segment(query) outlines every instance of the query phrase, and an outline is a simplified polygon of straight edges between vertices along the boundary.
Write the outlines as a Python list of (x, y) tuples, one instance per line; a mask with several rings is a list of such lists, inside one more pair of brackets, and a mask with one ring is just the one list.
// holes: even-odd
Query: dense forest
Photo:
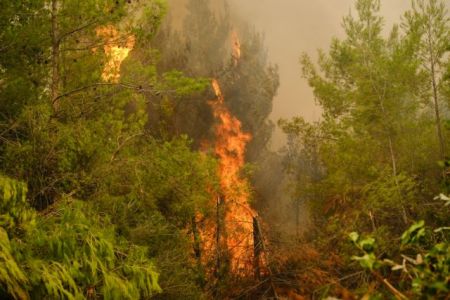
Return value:
[[(308, 83), (323, 114), (319, 121), (309, 122), (301, 117), (272, 121), (270, 117), (280, 81), (278, 67), (269, 60), (263, 34), (236, 13), (226, 0), (1, 0), (0, 5), (0, 299), (434, 299), (450, 299), (450, 121), (450, 17), (447, 0), (412, 0), (409, 10), (389, 29), (380, 13), (380, 0), (355, 0), (353, 10), (342, 20), (343, 37), (331, 40), (329, 49), (318, 51), (318, 60), (299, 51), (298, 69)], [(277, 125), (287, 136), (287, 144), (275, 152), (269, 143)]]

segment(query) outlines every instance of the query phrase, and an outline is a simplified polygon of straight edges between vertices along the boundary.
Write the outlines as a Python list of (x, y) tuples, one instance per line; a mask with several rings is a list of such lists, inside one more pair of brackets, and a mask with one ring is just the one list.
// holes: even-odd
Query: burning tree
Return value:
[[(249, 205), (250, 193), (250, 183), (240, 175), (245, 164), (245, 154), (247, 145), (252, 136), (244, 131), (240, 120), (232, 115), (225, 103), (225, 98), (218, 79), (214, 78), (211, 83), (216, 99), (209, 101), (216, 123), (214, 132), (215, 136), (214, 152), (219, 161), (218, 173), (220, 180), (220, 195), (215, 195), (217, 213), (214, 219), (205, 220), (201, 230), (202, 242), (203, 262), (215, 261), (215, 266), (210, 270), (220, 280), (222, 266), (225, 262), (232, 275), (247, 277), (253, 274), (259, 279), (261, 271), (263, 248), (263, 240), (257, 217), (257, 212)], [(240, 43), (236, 32), (233, 32), (232, 37), (232, 66), (237, 66), (240, 58)]]

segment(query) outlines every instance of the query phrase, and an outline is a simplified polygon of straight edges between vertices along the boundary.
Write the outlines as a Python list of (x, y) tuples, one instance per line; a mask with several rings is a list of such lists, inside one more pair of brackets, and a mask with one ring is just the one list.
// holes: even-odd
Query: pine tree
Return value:
[(438, 139), (440, 158), (444, 161), (446, 156), (445, 137), (442, 127), (442, 111), (446, 108), (441, 106), (445, 104), (442, 100), (443, 76), (445, 71), (445, 67), (448, 62), (445, 55), (448, 51), (447, 44), (450, 37), (450, 20), (448, 16), (444, 1), (434, 0), (420, 0), (418, 1), (412, 1), (412, 9), (405, 14), (405, 19), (404, 26), (410, 35), (414, 36), (417, 46), (418, 56), (421, 62), (423, 71), (427, 74), (427, 88), (423, 96), (426, 103), (430, 97), (434, 110), (436, 131)]

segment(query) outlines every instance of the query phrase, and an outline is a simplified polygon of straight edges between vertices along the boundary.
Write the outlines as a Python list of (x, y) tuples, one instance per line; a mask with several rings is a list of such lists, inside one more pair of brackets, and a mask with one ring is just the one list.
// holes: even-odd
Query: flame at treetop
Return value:
[(102, 74), (102, 79), (107, 82), (117, 83), (120, 78), (120, 70), (121, 64), (126, 57), (128, 56), (130, 51), (134, 48), (135, 42), (135, 37), (132, 35), (127, 36), (126, 38), (122, 38), (119, 33), (113, 25), (109, 25), (107, 26), (101, 26), (96, 28), (96, 32), (97, 36), (101, 37), (106, 41), (103, 47), (105, 53), (107, 57), (107, 61), (104, 67)]
[(236, 31), (233, 31), (231, 35), (232, 43), (232, 56), (234, 61), (234, 65), (237, 66), (241, 56), (241, 46), (240, 42), (239, 37)]
[(213, 78), (212, 85), (217, 97), (217, 101), (210, 101), (213, 111), (214, 116), (219, 122), (215, 129), (215, 152), (219, 159), (221, 185), (224, 198), (238, 200), (247, 201), (248, 197), (248, 186), (245, 180), (240, 179), (240, 173), (245, 163), (245, 157), (246, 145), (251, 139), (251, 135), (243, 132), (241, 123), (236, 117), (232, 116), (228, 109), (224, 103), (224, 97), (221, 91), (220, 86), (217, 80)]

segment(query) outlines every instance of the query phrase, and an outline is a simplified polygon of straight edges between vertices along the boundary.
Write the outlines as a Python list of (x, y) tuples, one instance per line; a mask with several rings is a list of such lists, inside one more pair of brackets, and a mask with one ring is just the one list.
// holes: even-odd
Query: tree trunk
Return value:
[(192, 230), (194, 242), (193, 246), (194, 248), (194, 253), (196, 258), (199, 263), (201, 262), (201, 255), (200, 240), (200, 236), (198, 231), (197, 224), (195, 217), (192, 217)]
[(59, 107), (59, 102), (58, 98), (59, 92), (59, 84), (60, 80), (59, 75), (59, 65), (60, 47), (60, 43), (58, 35), (57, 17), (58, 5), (58, 0), (52, 0), (51, 13), (51, 30), (52, 52), (52, 56), (51, 60), (52, 64), (51, 92), (51, 99), (54, 111), (57, 112)]
[[(431, 80), (432, 84), (433, 96), (435, 114), (436, 128), (438, 137), (440, 153), (440, 158), (445, 161), (445, 146), (443, 137), (442, 133), (442, 129), (440, 117), (440, 112), (438, 95), (435, 70), (435, 64), (433, 58), (431, 58)], [(431, 48), (430, 51), (432, 51)], [(432, 53), (429, 54), (432, 55)]]
[(254, 274), (256, 280), (260, 280), (260, 273), (261, 275), (260, 268), (260, 259), (262, 248), (262, 243), (260, 229), (256, 217), (253, 217), (253, 248), (254, 254), (253, 256)]
[(432, 32), (431, 34), (432, 27), (431, 20), (428, 20), (427, 33), (427, 37), (428, 51), (430, 67), (430, 73), (432, 88), (432, 94), (434, 105), (435, 116), (436, 128), (437, 133), (440, 152), (440, 158), (445, 161), (445, 147), (440, 117), (440, 112), (437, 86), (436, 77), (436, 64), (435, 55), (433, 50), (432, 37)]
[(214, 294), (214, 298), (217, 299), (221, 299), (221, 286), (220, 288), (222, 274), (221, 265), (222, 258), (221, 255), (221, 247), (220, 243), (221, 235), (221, 222), (220, 218), (221, 216), (220, 212), (221, 200), (220, 196), (217, 197), (216, 210), (216, 263), (215, 276), (217, 281), (216, 282), (216, 286)]
[(275, 300), (279, 299), (274, 281), (274, 276), (271, 268), (270, 265), (268, 254), (264, 241), (264, 239), (260, 224), (257, 217), (253, 217), (253, 229), (257, 231), (258, 235), (258, 246), (259, 250), (258, 254), (259, 258), (261, 258), (261, 254), (264, 253), (264, 259), (265, 267), (267, 270), (269, 278), (268, 278), (270, 285), (271, 298), (269, 299), (275, 299)]
[(392, 166), (393, 175), (396, 179), (395, 180), (397, 185), (398, 185), (398, 181), (396, 177), (397, 175), (397, 167), (395, 153), (393, 148), (393, 144), (392, 139), (390, 134), (388, 134), (388, 141), (390, 154), (391, 158), (391, 162)]
[(300, 200), (297, 200), (296, 203), (296, 238), (298, 242), (300, 234), (300, 232), (299, 234), (300, 218)]
[[(400, 187), (397, 175), (398, 175), (397, 170), (397, 164), (395, 152), (394, 150), (392, 137), (390, 132), (388, 128), (387, 127), (388, 133), (387, 131), (389, 149), (391, 160), (393, 177), (400, 199), (403, 200), (403, 196)], [(401, 206), (403, 222), (406, 226), (408, 223), (408, 219), (406, 209), (403, 203), (402, 202)], [(381, 97), (379, 97), (381, 109), (384, 116), (386, 115), (385, 108)]]

